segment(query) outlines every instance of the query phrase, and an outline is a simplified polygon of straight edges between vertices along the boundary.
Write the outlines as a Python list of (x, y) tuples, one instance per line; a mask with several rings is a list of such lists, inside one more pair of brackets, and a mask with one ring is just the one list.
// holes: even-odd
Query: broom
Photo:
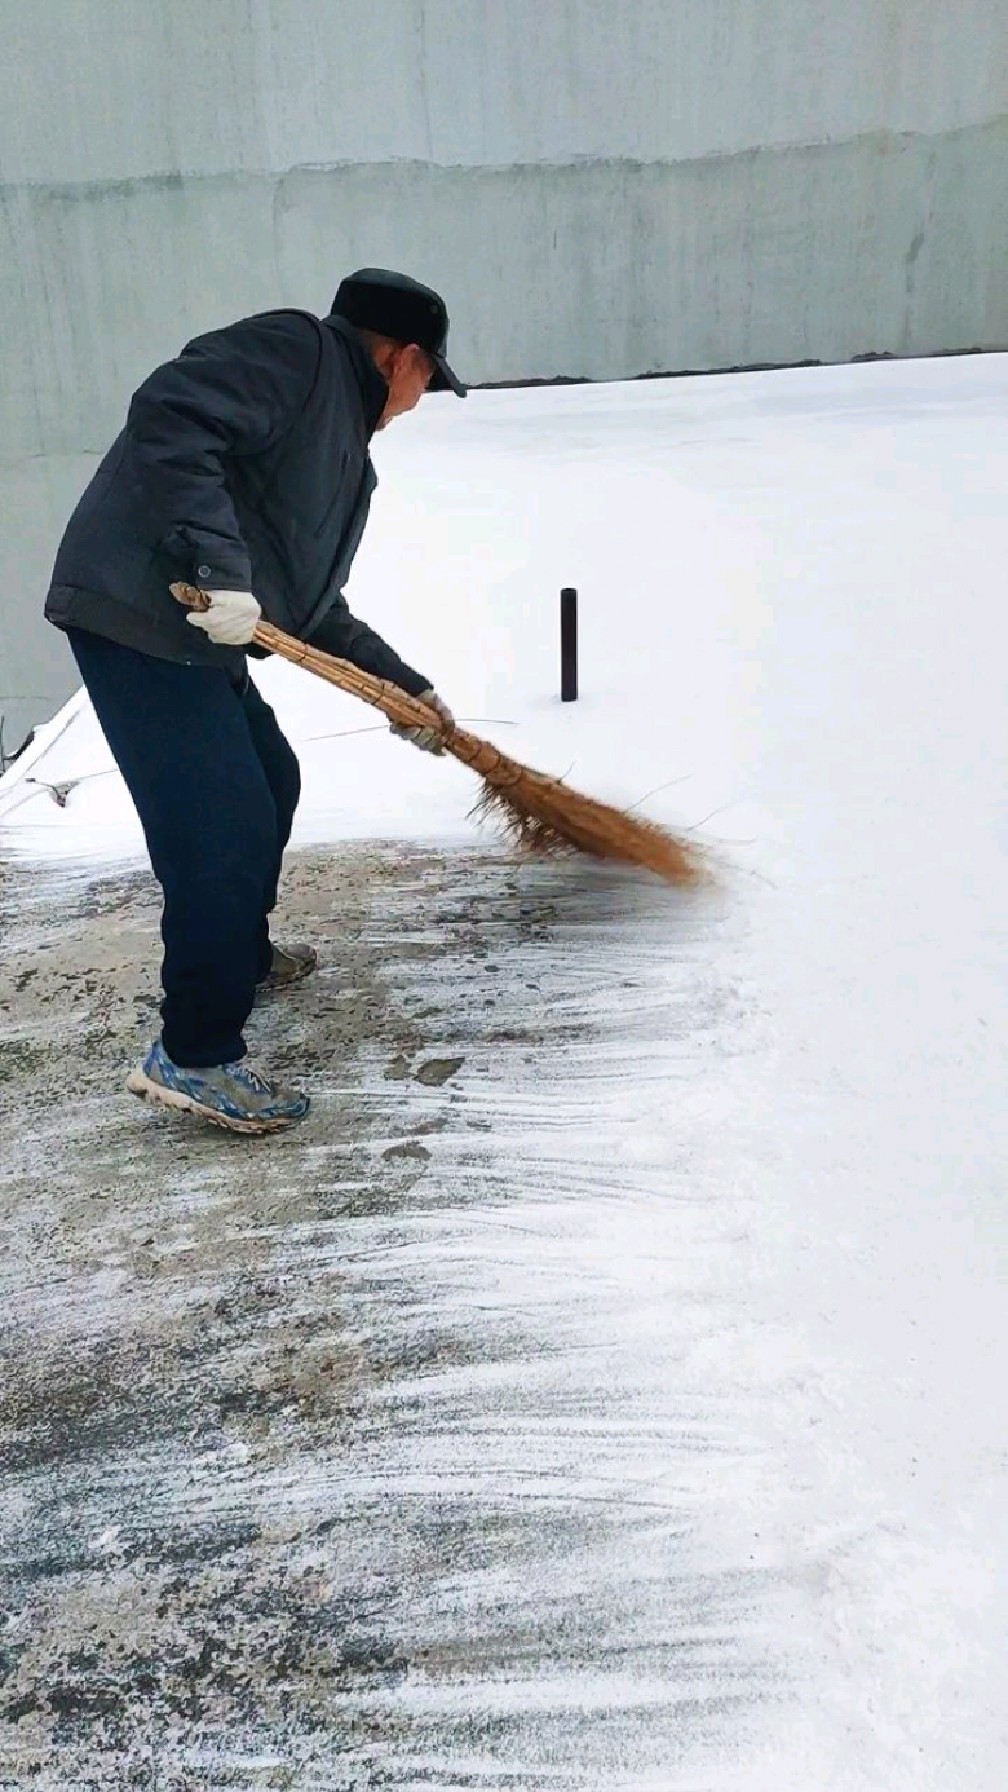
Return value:
[[(675, 883), (695, 882), (700, 872), (700, 852), (660, 826), (580, 794), (561, 781), (545, 775), (508, 756), (487, 741), (456, 726), (447, 726), (430, 707), (399, 687), (294, 638), (267, 622), (259, 621), (252, 636), (255, 643), (369, 703), (400, 726), (434, 728), (442, 737), (444, 750), (476, 772), (484, 786), (473, 813), (500, 821), (519, 845), (542, 853), (576, 849), (598, 858), (642, 866)], [(212, 600), (200, 588), (178, 581), (169, 587), (182, 606), (206, 611)]]

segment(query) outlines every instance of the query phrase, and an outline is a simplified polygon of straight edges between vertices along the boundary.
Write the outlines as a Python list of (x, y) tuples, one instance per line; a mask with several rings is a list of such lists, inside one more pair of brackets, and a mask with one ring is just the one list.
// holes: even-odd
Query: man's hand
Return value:
[(248, 591), (218, 590), (206, 592), (212, 601), (206, 612), (190, 611), (186, 619), (192, 626), (202, 629), (214, 644), (229, 647), (247, 646), (252, 640), (255, 628), (261, 617), (260, 607), (253, 595)]
[[(402, 725), (392, 722), (389, 730), (399, 738), (408, 740), (423, 750), (439, 756), (443, 751), (442, 733), (436, 726), (426, 727), (420, 725), (412, 726)], [(454, 716), (447, 706), (433, 689), (429, 688), (418, 694), (417, 700), (433, 709), (447, 729), (454, 726)]]

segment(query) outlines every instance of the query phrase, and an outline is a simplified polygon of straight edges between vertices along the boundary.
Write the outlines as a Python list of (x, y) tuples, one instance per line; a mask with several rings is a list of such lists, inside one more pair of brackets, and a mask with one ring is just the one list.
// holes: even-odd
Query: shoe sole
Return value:
[(225, 1115), (200, 1103), (179, 1091), (168, 1089), (148, 1078), (142, 1070), (136, 1069), (127, 1074), (126, 1087), (129, 1092), (140, 1099), (179, 1111), (188, 1111), (223, 1129), (244, 1134), (259, 1134), (284, 1130), (306, 1116), (279, 1117), (271, 1119), (244, 1119)]

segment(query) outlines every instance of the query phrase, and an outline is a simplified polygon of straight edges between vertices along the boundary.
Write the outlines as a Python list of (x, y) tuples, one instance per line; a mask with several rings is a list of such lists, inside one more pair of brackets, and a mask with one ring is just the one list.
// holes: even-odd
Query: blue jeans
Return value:
[(162, 1040), (167, 1055), (178, 1065), (197, 1068), (235, 1061), (245, 1054), (243, 1027), (252, 1008), (257, 980), (269, 969), (271, 955), (268, 916), (275, 903), (281, 863), (300, 792), (299, 764), (273, 713), (247, 677), (241, 689), (223, 669), (178, 664), (146, 655), (75, 627), (65, 631), (97, 717), (138, 812), (155, 874), (163, 890)]

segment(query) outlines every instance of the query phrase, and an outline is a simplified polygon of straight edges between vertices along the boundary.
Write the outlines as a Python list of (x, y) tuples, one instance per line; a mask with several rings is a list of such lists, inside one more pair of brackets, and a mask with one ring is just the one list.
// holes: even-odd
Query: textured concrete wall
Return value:
[(1008, 346), (1008, 0), (483, 0), (34, 0), (0, 0), (0, 312), (4, 349), (0, 457), (0, 703), (10, 738), (68, 688), (66, 650), (35, 620), (55, 544), (73, 498), (116, 429), (134, 383), (198, 328), (278, 302), (325, 308), (340, 272), (365, 261), (400, 264), (442, 286), (450, 298), (456, 361), (476, 381), (559, 375), (617, 378), (641, 372)]

